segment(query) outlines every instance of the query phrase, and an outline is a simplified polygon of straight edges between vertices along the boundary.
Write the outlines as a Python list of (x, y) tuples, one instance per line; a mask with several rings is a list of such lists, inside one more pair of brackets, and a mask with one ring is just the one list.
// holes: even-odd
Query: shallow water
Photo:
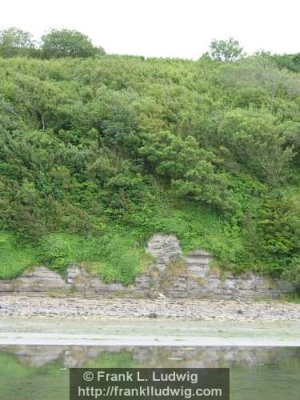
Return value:
[(69, 400), (69, 367), (99, 367), (103, 368), (118, 367), (178, 367), (203, 368), (230, 367), (231, 400), (294, 400), (300, 398), (300, 348), (283, 347), (159, 347), (121, 346), (117, 347), (109, 346), (104, 347), (81, 346), (0, 346), (0, 400)]

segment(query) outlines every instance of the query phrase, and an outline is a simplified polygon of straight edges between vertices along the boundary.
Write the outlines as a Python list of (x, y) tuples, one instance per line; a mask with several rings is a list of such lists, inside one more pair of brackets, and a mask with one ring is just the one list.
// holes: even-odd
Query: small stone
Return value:
[(154, 313), (150, 313), (148, 316), (148, 318), (157, 318), (158, 316), (155, 312)]
[(243, 314), (243, 312), (240, 308), (237, 312), (239, 314)]

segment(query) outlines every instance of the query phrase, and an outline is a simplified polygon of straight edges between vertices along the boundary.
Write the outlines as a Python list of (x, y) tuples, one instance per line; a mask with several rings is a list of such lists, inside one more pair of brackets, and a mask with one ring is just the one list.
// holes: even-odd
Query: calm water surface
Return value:
[(231, 400), (295, 400), (300, 399), (300, 348), (209, 347), (97, 347), (25, 346), (0, 346), (0, 400), (68, 400), (69, 368), (76, 367), (190, 367), (198, 368), (207, 367), (213, 368), (220, 367), (229, 367), (231, 376)]

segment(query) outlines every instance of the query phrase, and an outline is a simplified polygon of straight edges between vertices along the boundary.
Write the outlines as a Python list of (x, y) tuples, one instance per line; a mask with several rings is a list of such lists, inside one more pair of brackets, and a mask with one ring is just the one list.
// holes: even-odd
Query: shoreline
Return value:
[(82, 319), (77, 318), (22, 317), (16, 318), (0, 317), (0, 346), (16, 345), (63, 346), (170, 346), (183, 346), (250, 347), (300, 347), (300, 322), (296, 321), (239, 321), (223, 320), (207, 321), (168, 319), (151, 320), (144, 318), (137, 318), (125, 319), (113, 318), (109, 319), (98, 317)]
[(300, 304), (286, 303), (276, 301), (208, 300), (161, 299), (157, 300), (110, 298), (89, 299), (75, 298), (30, 297), (14, 295), (14, 296), (0, 296), (0, 345), (28, 345), (125, 346), (235, 346), (300, 347)]

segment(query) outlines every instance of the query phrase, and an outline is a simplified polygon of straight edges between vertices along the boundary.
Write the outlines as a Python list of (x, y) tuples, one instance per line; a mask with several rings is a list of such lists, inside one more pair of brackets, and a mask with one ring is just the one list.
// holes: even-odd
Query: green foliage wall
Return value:
[[(170, 59), (144, 59), (139, 57), (111, 56), (43, 60), (19, 57), (0, 58), (0, 228), (12, 243), (25, 241), (30, 248), (13, 260), (7, 259), (13, 276), (25, 267), (43, 260), (62, 272), (68, 264), (78, 261), (99, 272), (107, 280), (121, 280), (129, 284), (141, 266), (140, 255), (135, 255), (134, 248), (142, 250), (146, 240), (155, 232), (175, 233), (182, 242), (185, 251), (201, 247), (212, 252), (220, 265), (236, 271), (255, 270), (275, 276), (290, 276), (285, 271), (297, 271), (299, 255), (299, 178), (300, 74), (284, 69), (268, 56), (257, 55), (232, 62), (220, 62), (204, 57), (198, 61)], [(79, 254), (75, 248), (90, 248), (93, 240), (99, 241), (104, 250), (100, 253)]]

